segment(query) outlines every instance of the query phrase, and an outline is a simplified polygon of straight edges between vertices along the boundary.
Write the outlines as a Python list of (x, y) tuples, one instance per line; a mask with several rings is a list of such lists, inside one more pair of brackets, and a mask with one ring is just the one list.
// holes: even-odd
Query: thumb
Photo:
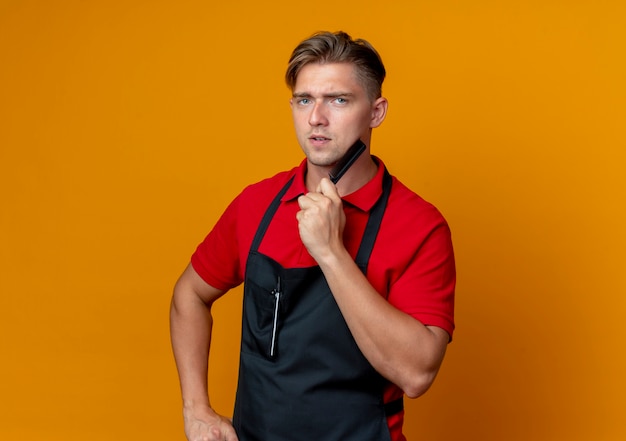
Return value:
[(327, 178), (322, 178), (318, 185), (317, 192), (322, 194), (328, 197), (338, 197), (338, 192), (336, 186)]

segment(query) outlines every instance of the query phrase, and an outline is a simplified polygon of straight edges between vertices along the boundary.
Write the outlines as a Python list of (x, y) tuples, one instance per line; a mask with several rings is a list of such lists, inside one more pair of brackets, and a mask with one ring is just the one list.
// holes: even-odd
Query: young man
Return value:
[[(190, 441), (203, 440), (304, 440), (327, 441), (402, 440), (403, 394), (415, 399), (426, 391), (436, 376), (454, 328), (453, 315), (455, 269), (449, 227), (439, 212), (388, 173), (381, 160), (370, 155), (371, 131), (385, 120), (388, 104), (380, 90), (386, 73), (379, 55), (367, 41), (351, 39), (347, 34), (324, 32), (303, 41), (292, 54), (285, 79), (293, 94), (290, 102), (298, 141), (306, 157), (300, 166), (248, 187), (233, 201), (191, 258), (191, 262), (175, 286), (171, 310), (171, 335), (182, 391), (186, 435)], [(233, 422), (211, 410), (208, 394), (207, 371), (212, 319), (211, 306), (222, 294), (244, 282), (243, 324), (239, 378)], [(358, 138), (368, 147), (335, 185), (328, 179), (329, 172)]]

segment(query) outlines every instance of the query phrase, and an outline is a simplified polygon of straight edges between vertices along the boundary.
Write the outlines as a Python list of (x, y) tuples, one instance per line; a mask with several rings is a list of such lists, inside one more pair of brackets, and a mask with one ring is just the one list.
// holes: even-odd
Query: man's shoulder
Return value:
[(407, 186), (394, 176), (392, 190), (389, 203), (391, 208), (400, 210), (404, 219), (412, 219), (419, 222), (427, 221), (437, 223), (446, 222), (442, 214), (435, 205)]
[(294, 167), (293, 169), (279, 172), (274, 175), (248, 185), (242, 190), (242, 196), (249, 197), (264, 197), (266, 196), (271, 198), (275, 196), (284, 186), (296, 173), (298, 167)]

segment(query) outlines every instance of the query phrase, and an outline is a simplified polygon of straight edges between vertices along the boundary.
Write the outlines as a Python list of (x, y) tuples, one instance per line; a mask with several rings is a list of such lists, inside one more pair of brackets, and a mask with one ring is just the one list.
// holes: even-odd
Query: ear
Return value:
[(375, 128), (379, 126), (385, 119), (388, 107), (388, 103), (387, 99), (383, 97), (379, 97), (379, 98), (375, 100), (372, 104), (372, 117), (370, 123), (370, 128)]

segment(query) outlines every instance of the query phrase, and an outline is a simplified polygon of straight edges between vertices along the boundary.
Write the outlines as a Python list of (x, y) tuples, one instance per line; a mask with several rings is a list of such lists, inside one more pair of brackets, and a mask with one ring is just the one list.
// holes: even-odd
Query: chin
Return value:
[(329, 168), (335, 165), (340, 158), (328, 157), (321, 157), (317, 155), (307, 155), (307, 159), (309, 163), (315, 166), (320, 167), (327, 167)]

